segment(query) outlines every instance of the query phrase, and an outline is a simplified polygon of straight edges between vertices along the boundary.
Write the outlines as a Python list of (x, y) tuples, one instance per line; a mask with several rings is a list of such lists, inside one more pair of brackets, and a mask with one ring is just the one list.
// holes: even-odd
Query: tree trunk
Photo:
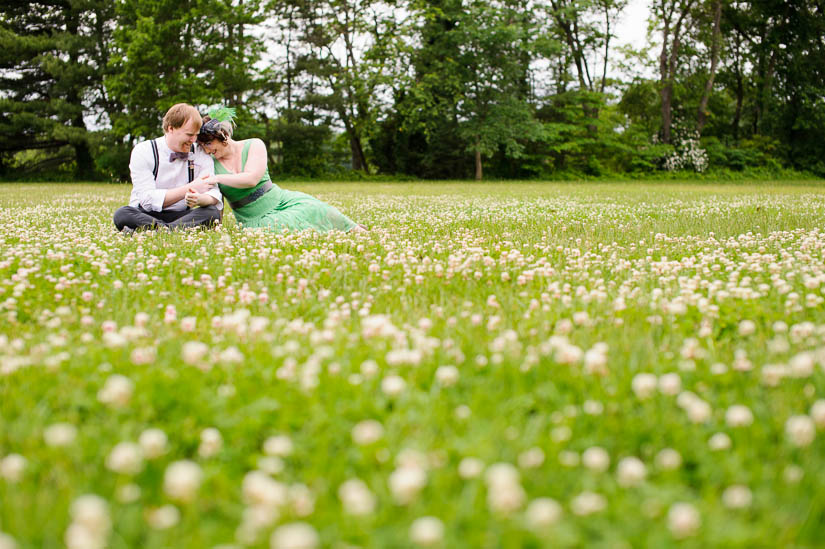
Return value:
[(367, 162), (365, 157), (360, 139), (354, 132), (350, 132), (350, 142), (353, 170), (358, 171), (362, 171), (365, 173), (369, 173)]
[[(672, 113), (673, 85), (681, 40), (682, 26), (696, 0), (684, 0), (677, 5), (676, 1), (663, 0), (660, 5), (664, 27), (662, 33), (662, 47), (659, 60), (662, 106), (661, 104), (662, 118), (662, 142), (668, 144), (672, 143)], [(676, 23), (671, 30), (670, 24), (678, 7), (679, 12)]]
[(483, 176), (482, 165), (482, 158), (480, 149), (477, 147), (475, 151), (475, 181), (481, 181)]
[(712, 33), (711, 56), (711, 63), (709, 76), (698, 108), (697, 119), (697, 130), (700, 136), (707, 121), (707, 107), (710, 95), (712, 91), (719, 60), (721, 35), (720, 30), (720, 24), (722, 9), (722, 0), (716, 0), (714, 14), (714, 24)]

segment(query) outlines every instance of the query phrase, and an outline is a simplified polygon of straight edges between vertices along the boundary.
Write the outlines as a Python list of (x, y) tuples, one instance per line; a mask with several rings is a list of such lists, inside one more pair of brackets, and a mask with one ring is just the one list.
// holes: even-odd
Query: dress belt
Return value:
[(275, 186), (272, 183), (268, 181), (249, 195), (236, 201), (228, 201), (233, 210), (237, 210), (242, 207), (247, 205), (255, 201), (269, 191)]

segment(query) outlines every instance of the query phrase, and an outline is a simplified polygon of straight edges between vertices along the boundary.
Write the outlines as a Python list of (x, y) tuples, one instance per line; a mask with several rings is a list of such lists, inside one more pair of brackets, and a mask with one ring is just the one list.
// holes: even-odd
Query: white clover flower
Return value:
[(111, 470), (117, 473), (127, 475), (134, 475), (140, 473), (144, 468), (142, 448), (138, 444), (131, 442), (121, 442), (113, 448), (107, 457), (106, 462), (106, 467)]
[(564, 450), (559, 452), (558, 457), (559, 462), (562, 466), (567, 467), (575, 467), (579, 465), (580, 461), (580, 457), (578, 453), (574, 451)]
[(595, 346), (584, 353), (584, 371), (589, 374), (606, 375), (608, 374), (607, 364), (608, 360), (606, 347), (602, 346)]
[(815, 426), (813, 421), (809, 416), (799, 415), (790, 417), (786, 422), (785, 427), (786, 436), (791, 444), (798, 447), (804, 447), (810, 445), (815, 437)]
[(711, 406), (706, 402), (697, 398), (689, 403), (686, 409), (686, 412), (690, 421), (694, 423), (702, 423), (706, 422), (711, 418), (712, 412)]
[(670, 508), (667, 516), (668, 526), (671, 532), (676, 538), (681, 539), (695, 535), (701, 524), (701, 519), (699, 514), (695, 507), (688, 503), (675, 503)]
[(644, 463), (636, 457), (630, 456), (620, 460), (617, 466), (617, 480), (620, 485), (626, 487), (638, 485), (645, 480), (647, 473), (647, 469)]
[(581, 463), (588, 469), (598, 472), (603, 472), (607, 470), (610, 464), (610, 456), (606, 449), (596, 446), (585, 449), (581, 456)]
[(199, 456), (205, 458), (211, 457), (217, 454), (221, 450), (223, 443), (222, 437), (219, 431), (215, 428), (206, 428), (201, 433), (201, 439), (198, 450)]
[(27, 460), (20, 454), (13, 453), (6, 456), (0, 461), (0, 474), (7, 482), (16, 483), (21, 480), (27, 464)]
[(406, 383), (403, 378), (397, 375), (389, 375), (382, 379), (381, 386), (382, 391), (388, 396), (393, 397), (400, 395), (406, 389)]
[(197, 317), (188, 316), (181, 319), (180, 326), (181, 330), (185, 332), (191, 332), (195, 329), (197, 322)]
[(484, 469), (484, 462), (477, 458), (471, 457), (465, 457), (459, 462), (458, 471), (460, 477), (465, 480), (475, 478), (481, 475)]
[(171, 463), (165, 470), (163, 488), (165, 493), (172, 499), (179, 502), (187, 503), (194, 500), (203, 478), (203, 474), (199, 465), (194, 462), (186, 460), (182, 460)]
[(100, 402), (114, 408), (121, 408), (127, 406), (133, 394), (134, 388), (133, 382), (125, 376), (117, 374), (113, 374), (107, 379), (104, 385), (98, 392), (97, 397)]
[(144, 457), (151, 460), (163, 456), (167, 451), (168, 437), (162, 430), (155, 428), (151, 428), (142, 432), (139, 437), (138, 442), (142, 449)]
[(1, 532), (0, 533), (0, 549), (18, 549), (18, 546), (15, 540), (11, 535)]
[(277, 436), (272, 436), (266, 439), (263, 445), (263, 450), (265, 454), (272, 456), (284, 457), (292, 454), (294, 450), (294, 446), (291, 439), (285, 435), (275, 435)]
[(488, 485), (497, 486), (516, 483), (520, 482), (520, 476), (518, 470), (512, 464), (501, 462), (490, 465), (487, 470), (485, 477), (485, 479)]
[(426, 484), (427, 480), (426, 472), (423, 468), (411, 466), (405, 466), (397, 469), (390, 475), (389, 480), (390, 489), (395, 500), (398, 504), (405, 505), (411, 503)]
[(219, 353), (219, 360), (224, 363), (231, 364), (238, 364), (244, 361), (244, 356), (238, 348), (234, 346), (230, 346)]
[(453, 410), (453, 414), (455, 414), (456, 419), (466, 419), (470, 417), (473, 412), (470, 407), (465, 404), (460, 404)]
[(558, 522), (562, 514), (562, 507), (556, 500), (549, 498), (537, 498), (529, 503), (525, 512), (525, 517), (528, 527), (534, 530), (542, 530), (547, 528)]
[(250, 505), (271, 508), (279, 508), (285, 506), (288, 502), (289, 495), (287, 486), (282, 483), (276, 481), (261, 471), (251, 471), (245, 475), (242, 484), (242, 493), (244, 502)]
[(756, 330), (756, 325), (753, 321), (745, 319), (747, 320), (741, 320), (738, 327), (738, 331), (740, 336), (748, 336), (753, 334)]
[(725, 417), (727, 425), (734, 428), (739, 427), (745, 427), (750, 426), (753, 422), (753, 415), (751, 411), (747, 406), (741, 405), (732, 405), (726, 412)]
[(640, 373), (635, 375), (630, 386), (638, 399), (644, 400), (652, 396), (656, 389), (658, 381), (656, 376), (654, 374), (646, 373)]
[(350, 479), (342, 484), (338, 490), (338, 496), (342, 503), (346, 513), (353, 515), (360, 516), (372, 514), (375, 510), (376, 504), (376, 499), (365, 483), (359, 479)]
[(285, 465), (283, 459), (277, 456), (262, 456), (257, 461), (257, 466), (259, 470), (269, 475), (276, 475), (284, 471)]
[(67, 549), (105, 549), (106, 545), (106, 538), (95, 534), (80, 524), (74, 522), (70, 524), (65, 533), (64, 540)]
[(789, 464), (783, 471), (783, 478), (786, 483), (792, 484), (796, 484), (803, 478), (804, 474), (804, 470), (799, 466), (794, 464)]
[(487, 497), (488, 505), (494, 513), (507, 514), (517, 510), (522, 507), (527, 496), (520, 484), (520, 476), (516, 467), (508, 463), (497, 463), (488, 467), (485, 477), (488, 486)]
[(681, 379), (678, 373), (672, 372), (670, 373), (666, 373), (659, 377), (658, 382), (659, 389), (663, 394), (671, 396), (678, 395), (681, 391)]
[(196, 341), (188, 341), (182, 345), (182, 358), (184, 363), (197, 366), (201, 364), (202, 361), (206, 356), (210, 348), (204, 343)]
[(292, 512), (299, 517), (305, 517), (310, 515), (314, 512), (315, 499), (310, 489), (304, 484), (297, 483), (290, 486), (288, 490), (288, 496), (291, 504)]
[(732, 509), (742, 509), (750, 506), (752, 501), (752, 494), (749, 488), (743, 485), (734, 485), (725, 489), (722, 495), (722, 500), (725, 506)]
[(177, 507), (171, 504), (167, 504), (160, 507), (147, 510), (145, 514), (146, 520), (150, 527), (156, 530), (167, 530), (175, 526), (179, 523), (181, 517), (180, 512)]
[(118, 487), (116, 493), (116, 498), (119, 503), (126, 504), (137, 501), (141, 495), (141, 488), (136, 484), (130, 483)]
[(316, 531), (311, 525), (301, 522), (295, 522), (278, 527), (272, 534), (270, 538), (270, 549), (316, 549), (320, 543), (320, 539)]
[(441, 520), (435, 517), (429, 516), (417, 518), (412, 524), (409, 531), (410, 540), (415, 544), (421, 547), (431, 547), (441, 545), (444, 535), (444, 526)]
[(521, 453), (518, 457), (519, 466), (524, 469), (531, 469), (540, 467), (544, 463), (545, 457), (544, 451), (537, 447), (533, 447)]
[(792, 357), (788, 364), (788, 371), (791, 376), (797, 378), (805, 378), (813, 375), (815, 368), (815, 359), (813, 354), (808, 352), (803, 352)]
[(513, 483), (494, 484), (488, 485), (487, 498), (488, 506), (493, 513), (504, 514), (509, 514), (516, 511), (522, 507), (526, 499), (526, 495), (522, 487), (517, 481)]
[(352, 438), (356, 445), (363, 446), (373, 444), (382, 438), (384, 433), (384, 429), (381, 423), (373, 419), (369, 419), (360, 422), (354, 426), (351, 432)]
[(439, 366), (435, 373), (436, 380), (441, 386), (448, 387), (454, 386), (458, 382), (460, 374), (457, 367), (451, 365)]
[(583, 403), (582, 408), (585, 413), (589, 415), (601, 415), (604, 410), (604, 406), (601, 402), (593, 400), (587, 400)]
[(825, 399), (819, 399), (812, 404), (810, 411), (810, 416), (817, 427), (821, 429), (825, 429)]
[(712, 435), (708, 442), (709, 448), (713, 451), (719, 451), (726, 450), (730, 448), (732, 443), (730, 437), (725, 433), (719, 432)]
[(658, 467), (663, 470), (674, 470), (679, 468), (682, 463), (682, 457), (677, 450), (670, 448), (665, 448), (658, 452), (655, 458), (655, 462)]
[(570, 506), (573, 513), (578, 516), (586, 516), (603, 511), (607, 505), (606, 499), (600, 494), (588, 491), (586, 491), (579, 494), (571, 500)]
[[(106, 537), (108, 537), (112, 524), (109, 514), (109, 507), (106, 502), (102, 497), (92, 494), (86, 494), (75, 499), (71, 507), (70, 511), (73, 523), (80, 529), (82, 528), (86, 532), (77, 532), (77, 539), (84, 537), (82, 534), (89, 534), (91, 538), (100, 540), (105, 544)], [(69, 545), (68, 539), (66, 545)]]
[(77, 434), (77, 429), (74, 425), (67, 423), (58, 423), (50, 426), (45, 429), (43, 434), (45, 443), (49, 446), (54, 447), (63, 447), (71, 445), (75, 441)]
[(373, 378), (380, 372), (380, 368), (377, 362), (373, 360), (367, 360), (362, 363), (360, 367), (360, 371), (364, 378), (369, 379)]

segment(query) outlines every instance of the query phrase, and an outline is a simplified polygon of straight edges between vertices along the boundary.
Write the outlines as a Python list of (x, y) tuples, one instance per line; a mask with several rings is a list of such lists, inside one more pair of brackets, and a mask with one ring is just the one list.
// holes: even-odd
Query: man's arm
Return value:
[[(132, 151), (129, 165), (133, 187), (130, 203), (131, 206), (139, 206), (148, 211), (161, 211), (166, 203), (167, 190), (156, 188), (153, 172), (154, 160), (149, 140), (135, 146)], [(183, 198), (182, 194), (177, 200)]]
[[(195, 155), (196, 178), (198, 179), (214, 175), (214, 160), (202, 148), (199, 143)], [(214, 187), (205, 193), (215, 199), (215, 203), (219, 211), (223, 208), (223, 198), (218, 188)]]
[(175, 188), (162, 190), (165, 194), (163, 202), (163, 207), (166, 207), (176, 203), (184, 198), (188, 190), (188, 186), (184, 186)]

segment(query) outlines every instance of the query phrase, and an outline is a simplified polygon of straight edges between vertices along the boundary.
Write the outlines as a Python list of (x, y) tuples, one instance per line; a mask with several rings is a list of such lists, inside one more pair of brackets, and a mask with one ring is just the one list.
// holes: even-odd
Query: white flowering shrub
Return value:
[(700, 146), (699, 140), (700, 136), (698, 131), (694, 131), (688, 130), (680, 121), (675, 121), (672, 127), (672, 131), (674, 151), (664, 158), (663, 166), (668, 171), (675, 171), (690, 170), (700, 173), (704, 172), (708, 168), (709, 160), (707, 151)]

